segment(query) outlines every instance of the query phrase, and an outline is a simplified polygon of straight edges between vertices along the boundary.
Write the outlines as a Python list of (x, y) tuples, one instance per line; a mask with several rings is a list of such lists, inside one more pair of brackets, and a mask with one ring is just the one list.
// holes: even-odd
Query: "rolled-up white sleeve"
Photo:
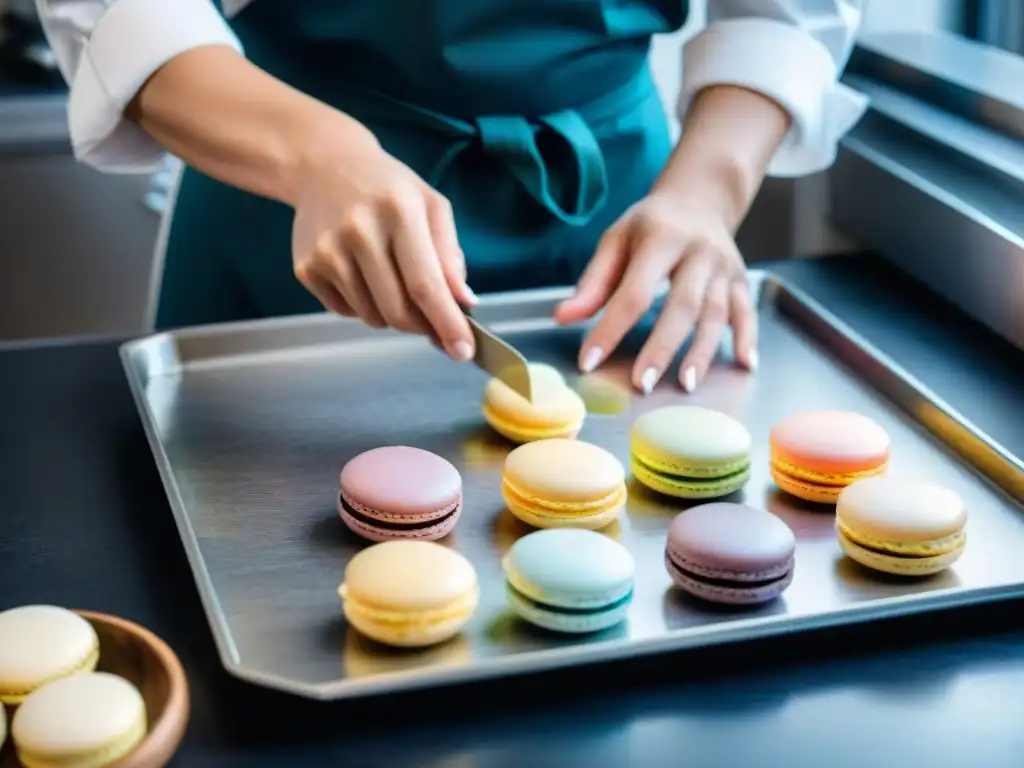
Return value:
[(143, 131), (124, 117), (125, 108), (152, 74), (176, 56), (191, 49), (209, 45), (227, 45), (241, 51), (239, 42), (211, 0), (36, 0), (40, 20), (70, 90), (68, 111), (71, 139), (76, 159), (107, 172), (146, 172), (157, 168), (165, 151)]
[(863, 0), (707, 0), (707, 27), (684, 46), (683, 87), (678, 107), (681, 121), (685, 117), (693, 97), (703, 89), (715, 85), (736, 85), (761, 93), (789, 111), (793, 125), (768, 167), (768, 174), (777, 177), (796, 177), (824, 170), (835, 161), (839, 139), (855, 125), (867, 108), (868, 98), (838, 81), (849, 58), (863, 12)]

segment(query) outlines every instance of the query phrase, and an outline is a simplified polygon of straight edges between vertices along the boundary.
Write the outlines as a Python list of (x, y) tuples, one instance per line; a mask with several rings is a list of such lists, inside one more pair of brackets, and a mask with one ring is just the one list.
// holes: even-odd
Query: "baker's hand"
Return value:
[(474, 353), (472, 333), (460, 305), (472, 306), (477, 300), (466, 282), (465, 258), (459, 246), (450, 203), (406, 166), (385, 152), (375, 141), (368, 140), (361, 146), (346, 147), (302, 174), (293, 229), (293, 263), (295, 276), (327, 309), (343, 316), (358, 317), (371, 326), (431, 336), (449, 355), (458, 360), (470, 360)]
[(678, 381), (687, 392), (693, 392), (713, 361), (726, 326), (733, 326), (735, 360), (751, 371), (757, 363), (756, 316), (751, 305), (745, 266), (724, 215), (714, 206), (657, 190), (632, 207), (608, 230), (578, 284), (575, 294), (558, 308), (555, 319), (567, 324), (591, 317), (603, 307), (605, 311), (581, 347), (579, 364), (584, 373), (593, 370), (608, 356), (651, 307), (659, 283), (667, 278), (672, 282), (668, 295), (650, 336), (635, 361), (632, 384), (647, 395), (666, 372), (686, 338), (694, 331), (693, 341), (678, 370)]

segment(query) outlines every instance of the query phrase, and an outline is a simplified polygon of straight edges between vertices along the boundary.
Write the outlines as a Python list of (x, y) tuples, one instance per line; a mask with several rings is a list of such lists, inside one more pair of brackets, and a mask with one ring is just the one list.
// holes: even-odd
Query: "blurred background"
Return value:
[[(847, 82), (873, 96), (872, 110), (846, 141), (834, 170), (800, 181), (768, 181), (740, 234), (740, 244), (749, 262), (808, 257), (863, 248), (873, 249), (949, 297), (1008, 339), (1024, 346), (1024, 0), (875, 0), (869, 3), (860, 41), (847, 74)], [(108, 176), (78, 165), (71, 155), (65, 119), (66, 93), (35, 16), (32, 0), (0, 0), (0, 341), (73, 335), (142, 334), (157, 236), (173, 163), (154, 176)], [(704, 23), (699, 1), (684, 32), (657, 40), (651, 54), (657, 79), (670, 112), (680, 83), (680, 44)]]

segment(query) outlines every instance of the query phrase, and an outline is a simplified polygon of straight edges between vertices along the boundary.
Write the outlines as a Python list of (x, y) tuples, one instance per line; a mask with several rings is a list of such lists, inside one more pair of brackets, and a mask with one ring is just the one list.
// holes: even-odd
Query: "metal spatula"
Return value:
[(528, 401), (532, 401), (531, 381), (526, 359), (521, 353), (468, 314), (467, 318), (474, 335), (476, 350), (473, 362), (481, 369), (498, 378)]

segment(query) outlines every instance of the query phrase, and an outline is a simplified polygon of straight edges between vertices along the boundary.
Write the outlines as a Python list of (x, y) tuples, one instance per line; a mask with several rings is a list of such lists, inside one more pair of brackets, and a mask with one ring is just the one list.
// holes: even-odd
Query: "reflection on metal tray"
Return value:
[[(753, 477), (737, 498), (775, 512), (797, 532), (796, 579), (782, 600), (745, 612), (704, 607), (675, 594), (661, 562), (666, 526), (679, 507), (631, 485), (627, 514), (607, 532), (633, 551), (638, 565), (636, 594), (628, 622), (594, 637), (563, 638), (531, 629), (508, 616), (499, 557), (526, 529), (503, 510), (499, 479), (507, 446), (483, 425), (478, 408), (486, 376), (474, 368), (448, 361), (424, 340), (369, 330), (354, 322), (319, 316), (205, 328), (134, 341), (121, 349), (124, 362), (224, 664), (233, 673), (249, 681), (319, 699), (345, 698), (750, 638), (1001, 598), (1024, 593), (1024, 468), (852, 334), (822, 307), (768, 275), (755, 279), (761, 322), (761, 370), (749, 377), (723, 359), (692, 397), (681, 394), (669, 377), (649, 398), (630, 397), (625, 412), (590, 416), (580, 437), (605, 447), (627, 461), (629, 425), (640, 412), (666, 404), (688, 402), (726, 411), (746, 422), (755, 439)], [(339, 469), (350, 456), (380, 444), (410, 444), (434, 451), (453, 461), (464, 475), (466, 511), (450, 542), (474, 562), (483, 588), (480, 609), (459, 639), (431, 650), (398, 652), (377, 647), (347, 630), (335, 592), (348, 560), (363, 545), (346, 531), (334, 509)], [(898, 581), (868, 574), (840, 556), (830, 513), (777, 493), (767, 475), (767, 435), (772, 424), (790, 412), (812, 408), (850, 408), (871, 415), (890, 432), (894, 445), (893, 474), (938, 480), (961, 492), (970, 510), (968, 550), (952, 571), (922, 580)], [(548, 318), (563, 292), (554, 290), (487, 298), (477, 314), (532, 360), (553, 363), (578, 383), (572, 371), (582, 329), (556, 328)], [(608, 388), (626, 387), (635, 337), (599, 374)]]

